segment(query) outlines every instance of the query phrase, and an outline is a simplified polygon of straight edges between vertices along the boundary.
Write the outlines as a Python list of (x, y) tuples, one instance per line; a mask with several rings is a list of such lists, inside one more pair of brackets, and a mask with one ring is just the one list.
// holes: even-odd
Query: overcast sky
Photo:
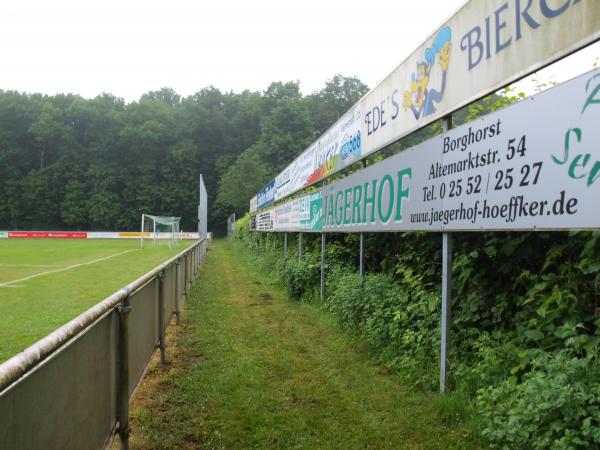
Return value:
[[(224, 91), (263, 90), (273, 81), (300, 80), (303, 93), (308, 94), (323, 87), (326, 80), (338, 73), (359, 78), (372, 88), (390, 72), (463, 4), (465, 0), (420, 0), (415, 2), (382, 0), (304, 0), (300, 2), (256, 0), (162, 0), (114, 0), (92, 1), (78, 0), (3, 0), (0, 15), (0, 89), (53, 94), (71, 92), (90, 98), (104, 92), (110, 92), (129, 101), (136, 100), (145, 92), (168, 86), (185, 96), (211, 84)], [(541, 75), (561, 82), (592, 67), (592, 62), (600, 52), (598, 45)]]

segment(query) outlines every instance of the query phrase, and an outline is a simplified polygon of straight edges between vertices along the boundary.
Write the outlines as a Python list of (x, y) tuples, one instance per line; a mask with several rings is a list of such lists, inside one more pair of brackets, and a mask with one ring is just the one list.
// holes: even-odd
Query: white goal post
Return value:
[(144, 238), (151, 238), (154, 245), (156, 245), (158, 239), (163, 239), (168, 240), (169, 247), (173, 247), (177, 245), (180, 238), (180, 228), (179, 228), (181, 217), (161, 216), (157, 216), (146, 214), (142, 214), (140, 244), (142, 248), (144, 245)]

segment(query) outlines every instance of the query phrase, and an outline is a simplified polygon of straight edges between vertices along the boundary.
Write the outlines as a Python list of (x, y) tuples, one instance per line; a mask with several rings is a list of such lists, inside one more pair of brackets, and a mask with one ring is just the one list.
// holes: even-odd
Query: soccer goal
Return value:
[(166, 240), (170, 248), (177, 245), (180, 238), (180, 217), (157, 216), (145, 214), (142, 214), (141, 233), (141, 247), (144, 247), (144, 240), (152, 240), (153, 245), (157, 245), (157, 240)]

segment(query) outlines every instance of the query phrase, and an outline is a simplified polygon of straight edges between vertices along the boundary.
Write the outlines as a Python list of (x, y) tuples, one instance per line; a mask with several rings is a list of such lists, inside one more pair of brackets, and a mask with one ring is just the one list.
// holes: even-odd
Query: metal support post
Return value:
[(303, 250), (302, 233), (298, 233), (298, 260), (299, 262), (302, 260), (303, 254)]
[(120, 439), (122, 450), (129, 450), (129, 437), (130, 433), (129, 422), (129, 333), (128, 318), (131, 308), (128, 297), (116, 308), (119, 319), (119, 328), (118, 349), (119, 361), (118, 406), (118, 417), (119, 425), (118, 432)]
[(441, 329), (440, 382), (440, 393), (445, 393), (446, 384), (449, 371), (448, 356), (448, 350), (450, 346), (451, 304), (452, 296), (451, 297), (452, 281), (452, 236), (448, 233), (443, 233), (442, 266), (442, 306)]
[(361, 280), (364, 280), (365, 273), (364, 266), (364, 234), (362, 231), (360, 234), (360, 239), (359, 260), (359, 272)]
[(320, 294), (320, 299), (324, 301), (325, 295), (325, 262), (326, 240), (326, 234), (322, 232), (321, 237), (321, 265)]
[[(362, 281), (364, 281), (365, 270), (364, 269), (364, 233), (362, 232), (360, 233), (359, 256), (359, 272), (361, 280)], [(360, 163), (361, 169), (363, 169), (367, 166), (365, 160), (361, 160)]]
[(288, 256), (288, 232), (284, 233), (284, 259), (287, 260)]
[(165, 272), (161, 271), (158, 276), (158, 311), (159, 333), (160, 360), (163, 365), (166, 363), (166, 355), (165, 348), (166, 348), (165, 333)]
[(176, 324), (179, 325), (180, 323), (180, 298), (181, 294), (180, 277), (180, 268), (181, 264), (180, 259), (177, 259), (175, 263), (175, 306)]
[[(442, 305), (441, 328), (440, 376), (440, 393), (445, 393), (449, 371), (450, 371), (448, 356), (451, 340), (451, 335), (450, 331), (451, 323), (452, 281), (452, 235), (446, 232), (443, 233), (442, 257)], [(448, 115), (443, 120), (443, 129), (445, 133), (452, 128), (452, 116)]]

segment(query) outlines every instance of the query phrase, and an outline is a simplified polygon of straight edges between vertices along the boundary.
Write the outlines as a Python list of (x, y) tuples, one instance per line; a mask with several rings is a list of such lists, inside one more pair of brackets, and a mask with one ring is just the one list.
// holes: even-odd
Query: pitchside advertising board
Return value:
[[(0, 231), (0, 238), (21, 239), (138, 239), (142, 237), (141, 232), (72, 232), (50, 231)], [(153, 233), (147, 232), (143, 234), (144, 238), (170, 239), (170, 233)], [(180, 232), (178, 235), (179, 239), (199, 239), (199, 233)]]
[(470, 0), (387, 77), (365, 96), (318, 140), (276, 177), (274, 199), (279, 200), (340, 170), (414, 131), (505, 85), (526, 75), (600, 38), (600, 0)]
[[(305, 197), (285, 203), (264, 213), (269, 218), (260, 229), (264, 231), (301, 231), (358, 232), (362, 231), (525, 230), (600, 229), (600, 108), (600, 70), (596, 70), (509, 107), (459, 127), (356, 173)], [(319, 217), (314, 227), (303, 227), (300, 205), (314, 205)]]

